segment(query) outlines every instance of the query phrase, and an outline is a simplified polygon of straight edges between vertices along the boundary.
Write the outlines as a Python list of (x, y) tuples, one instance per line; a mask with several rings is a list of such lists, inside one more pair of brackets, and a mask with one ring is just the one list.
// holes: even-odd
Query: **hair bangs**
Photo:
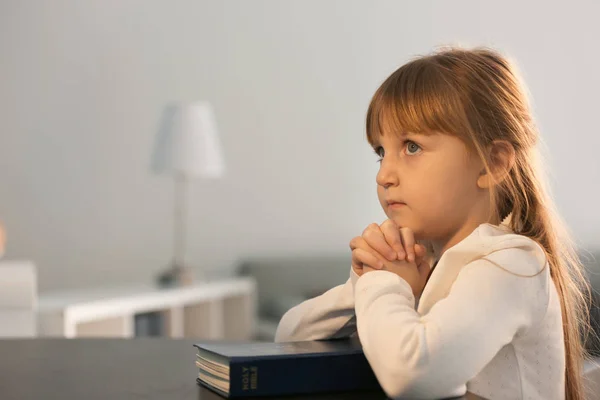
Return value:
[(429, 134), (436, 132), (455, 135), (459, 135), (465, 132), (464, 121), (464, 111), (458, 90), (451, 80), (450, 74), (445, 74), (442, 68), (424, 60), (415, 60), (405, 65), (392, 74), (378, 89), (371, 100), (367, 113), (366, 124), (367, 141), (373, 146), (379, 136), (388, 134), (403, 135), (408, 133)]

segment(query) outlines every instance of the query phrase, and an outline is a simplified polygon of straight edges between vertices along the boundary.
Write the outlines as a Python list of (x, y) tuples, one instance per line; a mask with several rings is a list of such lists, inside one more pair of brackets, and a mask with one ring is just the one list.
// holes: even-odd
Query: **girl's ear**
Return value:
[(506, 177), (514, 166), (515, 160), (515, 150), (512, 144), (505, 140), (495, 140), (489, 148), (489, 155), (491, 174), (483, 168), (477, 181), (478, 188), (490, 188), (501, 183)]

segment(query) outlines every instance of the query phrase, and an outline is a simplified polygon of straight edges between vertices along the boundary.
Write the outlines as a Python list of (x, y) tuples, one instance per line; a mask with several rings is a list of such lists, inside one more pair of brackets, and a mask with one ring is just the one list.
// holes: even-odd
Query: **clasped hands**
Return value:
[(385, 270), (396, 274), (405, 280), (411, 287), (415, 298), (420, 296), (426, 284), (431, 268), (431, 258), (424, 245), (416, 242), (413, 231), (409, 228), (399, 226), (393, 221), (389, 219), (379, 225), (375, 223), (371, 224), (363, 231), (362, 235), (354, 238), (350, 241), (350, 247), (352, 251), (352, 267), (355, 273), (360, 276), (366, 273), (378, 270)]

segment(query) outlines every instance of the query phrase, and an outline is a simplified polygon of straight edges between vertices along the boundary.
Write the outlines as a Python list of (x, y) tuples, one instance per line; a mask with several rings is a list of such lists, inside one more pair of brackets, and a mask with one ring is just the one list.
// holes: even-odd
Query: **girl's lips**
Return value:
[(391, 202), (387, 205), (391, 208), (400, 208), (407, 205), (405, 203), (395, 202)]

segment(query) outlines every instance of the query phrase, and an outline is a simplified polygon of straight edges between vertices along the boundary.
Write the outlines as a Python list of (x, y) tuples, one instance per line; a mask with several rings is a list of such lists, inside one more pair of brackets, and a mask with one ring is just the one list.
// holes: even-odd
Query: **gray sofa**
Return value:
[(245, 260), (238, 264), (237, 273), (244, 276), (248, 275), (254, 277), (257, 283), (258, 299), (258, 320), (255, 340), (273, 341), (278, 322), (286, 311), (305, 300), (316, 296), (337, 285), (343, 284), (349, 277), (351, 265), (350, 253), (342, 255), (259, 257)]

